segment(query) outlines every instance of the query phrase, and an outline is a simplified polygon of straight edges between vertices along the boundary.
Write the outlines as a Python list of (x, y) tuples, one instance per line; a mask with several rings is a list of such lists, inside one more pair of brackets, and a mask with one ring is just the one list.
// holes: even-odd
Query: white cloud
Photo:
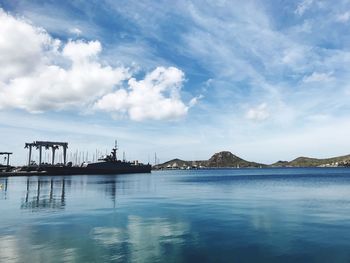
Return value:
[(86, 42), (81, 40), (75, 41), (70, 41), (64, 45), (52, 37), (44, 30), (33, 26), (26, 21), (13, 17), (0, 10), (0, 33), (3, 37), (0, 43), (0, 65), (2, 69), (0, 75), (0, 108), (18, 108), (33, 112), (40, 112), (52, 109), (59, 110), (74, 107), (85, 106), (112, 90), (114, 86), (119, 84), (130, 75), (126, 69), (121, 67), (117, 68), (102, 65), (97, 59), (101, 51), (101, 44), (97, 41)]
[[(62, 43), (58, 40), (53, 38), (43, 29), (35, 27), (28, 22), (11, 16), (0, 9), (0, 35), (4, 37), (0, 41), (0, 94), (0, 109), (13, 108), (23, 109), (27, 111), (37, 113), (52, 110), (78, 109), (82, 111), (89, 110), (94, 103), (97, 108), (108, 111), (127, 112), (132, 120), (177, 118), (186, 115), (189, 107), (182, 102), (180, 96), (180, 91), (184, 78), (184, 72), (174, 67), (167, 68), (159, 67), (151, 73), (147, 74), (144, 80), (138, 81), (131, 77), (127, 68), (121, 67), (113, 67), (103, 63), (99, 57), (102, 51), (101, 43), (97, 41), (70, 40), (66, 43)], [(122, 84), (128, 79), (129, 90), (121, 88)]]
[[(60, 59), (67, 58), (71, 65), (67, 68), (57, 65), (49, 63), (38, 66), (37, 70), (28, 74), (19, 74), (15, 77), (6, 80), (0, 84), (0, 108), (18, 108), (33, 112), (42, 112), (48, 110), (63, 110), (69, 108), (75, 108), (83, 106), (87, 106), (103, 95), (112, 90), (114, 86), (119, 84), (124, 80), (129, 77), (128, 71), (124, 68), (113, 68), (109, 66), (103, 66), (93, 58), (100, 52), (100, 43), (96, 41), (87, 42), (77, 41), (70, 41), (63, 49), (62, 53), (59, 53)], [(42, 58), (43, 61), (48, 58)], [(32, 62), (35, 67), (35, 61)]]
[(303, 80), (304, 83), (319, 82), (326, 82), (332, 80), (332, 77), (333, 73), (331, 72), (325, 73), (313, 72), (311, 75), (307, 76), (304, 77)]
[(198, 102), (198, 101), (204, 97), (203, 95), (199, 95), (199, 96), (192, 98), (189, 103), (189, 107), (191, 107), (195, 106)]
[(246, 113), (246, 118), (255, 121), (261, 121), (265, 120), (270, 116), (267, 105), (266, 103), (262, 103), (256, 107), (249, 109)]
[(83, 62), (88, 62), (89, 59), (95, 57), (100, 53), (102, 49), (101, 45), (99, 41), (94, 41), (88, 42), (88, 46), (85, 42), (81, 41), (69, 41), (65, 46), (62, 53), (63, 55), (64, 56), (70, 59), (74, 62), (85, 63)]
[(296, 9), (295, 12), (297, 14), (301, 16), (305, 13), (305, 11), (309, 9), (313, 3), (313, 0), (304, 0), (302, 1), (298, 4)]
[(59, 40), (53, 40), (43, 29), (34, 27), (27, 22), (21, 19), (17, 19), (7, 14), (0, 8), (0, 36), (1, 34), (0, 43), (0, 81), (6, 81), (20, 75), (25, 75), (33, 72), (44, 63), (49, 53), (54, 54), (59, 46)]
[(340, 14), (336, 16), (336, 21), (340, 22), (345, 23), (348, 21), (349, 21), (350, 17), (350, 11), (347, 11), (347, 12)]
[(72, 27), (74, 28), (70, 28), (69, 31), (71, 33), (75, 35), (80, 36), (82, 34), (82, 30), (76, 27)]
[(301, 62), (304, 62), (305, 53), (306, 53), (304, 48), (298, 47), (292, 47), (294, 48), (290, 48), (284, 51), (281, 60), (282, 63), (288, 65), (296, 65)]
[(180, 98), (180, 90), (184, 80), (184, 73), (180, 70), (174, 67), (165, 68), (163, 67), (159, 67), (145, 76), (143, 80), (138, 81), (134, 78), (131, 78), (128, 83), (129, 87), (128, 90), (122, 88), (112, 93), (110, 93), (102, 97), (94, 106), (95, 109), (106, 111), (108, 112), (127, 113), (132, 120), (140, 121), (147, 119), (152, 119), (157, 120), (178, 118), (186, 115), (189, 107), (193, 105), (194, 101), (190, 101), (190, 106), (185, 105)]

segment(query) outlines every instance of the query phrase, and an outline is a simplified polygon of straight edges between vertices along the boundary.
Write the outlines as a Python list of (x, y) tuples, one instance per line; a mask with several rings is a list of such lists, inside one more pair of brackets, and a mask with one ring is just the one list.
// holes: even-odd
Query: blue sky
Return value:
[(7, 69), (0, 76), (0, 150), (14, 150), (17, 162), (25, 162), (24, 142), (36, 140), (61, 140), (69, 142), (72, 150), (91, 151), (109, 149), (116, 137), (119, 141), (121, 150), (125, 150), (128, 159), (152, 160), (155, 151), (162, 162), (177, 157), (184, 159), (208, 159), (215, 151), (228, 150), (248, 160), (271, 163), (280, 159), (289, 160), (301, 155), (325, 157), (350, 153), (350, 141), (348, 137), (350, 130), (350, 40), (350, 2), (309, 0), (287, 1), (114, 1), (0, 1), (0, 33), (0, 66)]

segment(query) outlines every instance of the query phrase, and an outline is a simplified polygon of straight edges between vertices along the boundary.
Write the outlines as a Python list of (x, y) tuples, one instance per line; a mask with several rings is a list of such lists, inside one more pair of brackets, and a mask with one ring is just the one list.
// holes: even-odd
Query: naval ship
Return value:
[(61, 175), (83, 175), (92, 174), (96, 175), (103, 174), (116, 174), (139, 173), (150, 173), (152, 168), (150, 164), (146, 164), (138, 163), (137, 161), (133, 162), (122, 161), (117, 159), (117, 144), (112, 150), (110, 154), (105, 156), (104, 158), (98, 159), (98, 162), (88, 163), (82, 163), (81, 166), (72, 166), (72, 163), (70, 162), (65, 166), (50, 166), (42, 167), (43, 171), (46, 171), (47, 174), (52, 175), (58, 174)]

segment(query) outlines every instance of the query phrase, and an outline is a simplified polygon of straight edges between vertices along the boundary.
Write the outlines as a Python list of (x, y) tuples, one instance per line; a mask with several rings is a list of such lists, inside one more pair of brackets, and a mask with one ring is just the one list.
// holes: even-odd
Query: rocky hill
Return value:
[(247, 161), (235, 155), (228, 151), (221, 151), (223, 152), (215, 153), (207, 162), (207, 167), (257, 167), (266, 166), (263, 164), (261, 164), (253, 162)]

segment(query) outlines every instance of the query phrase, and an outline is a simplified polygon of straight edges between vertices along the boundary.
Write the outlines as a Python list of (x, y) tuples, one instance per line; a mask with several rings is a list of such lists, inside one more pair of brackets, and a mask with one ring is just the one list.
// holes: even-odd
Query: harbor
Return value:
[[(132, 162), (118, 159), (117, 154), (118, 146), (116, 141), (114, 147), (110, 153), (99, 157), (96, 151), (96, 161), (85, 161), (78, 163), (77, 154), (75, 164), (71, 161), (67, 161), (67, 156), (68, 142), (38, 141), (34, 141), (31, 143), (25, 143), (24, 149), (28, 149), (28, 164), (21, 166), (11, 166), (10, 161), (10, 156), (14, 153), (10, 152), (0, 152), (0, 155), (5, 155), (4, 160), (6, 164), (0, 166), (0, 177), (13, 176), (29, 176), (52, 175), (76, 175), (109, 174), (148, 173), (150, 173), (152, 166), (149, 164), (144, 164), (137, 161)], [(49, 163), (43, 161), (43, 150), (47, 150), (51, 151), (51, 162)], [(62, 152), (62, 162), (56, 163), (55, 157), (60, 149)], [(37, 164), (32, 158), (33, 150), (38, 150), (39, 157)]]

